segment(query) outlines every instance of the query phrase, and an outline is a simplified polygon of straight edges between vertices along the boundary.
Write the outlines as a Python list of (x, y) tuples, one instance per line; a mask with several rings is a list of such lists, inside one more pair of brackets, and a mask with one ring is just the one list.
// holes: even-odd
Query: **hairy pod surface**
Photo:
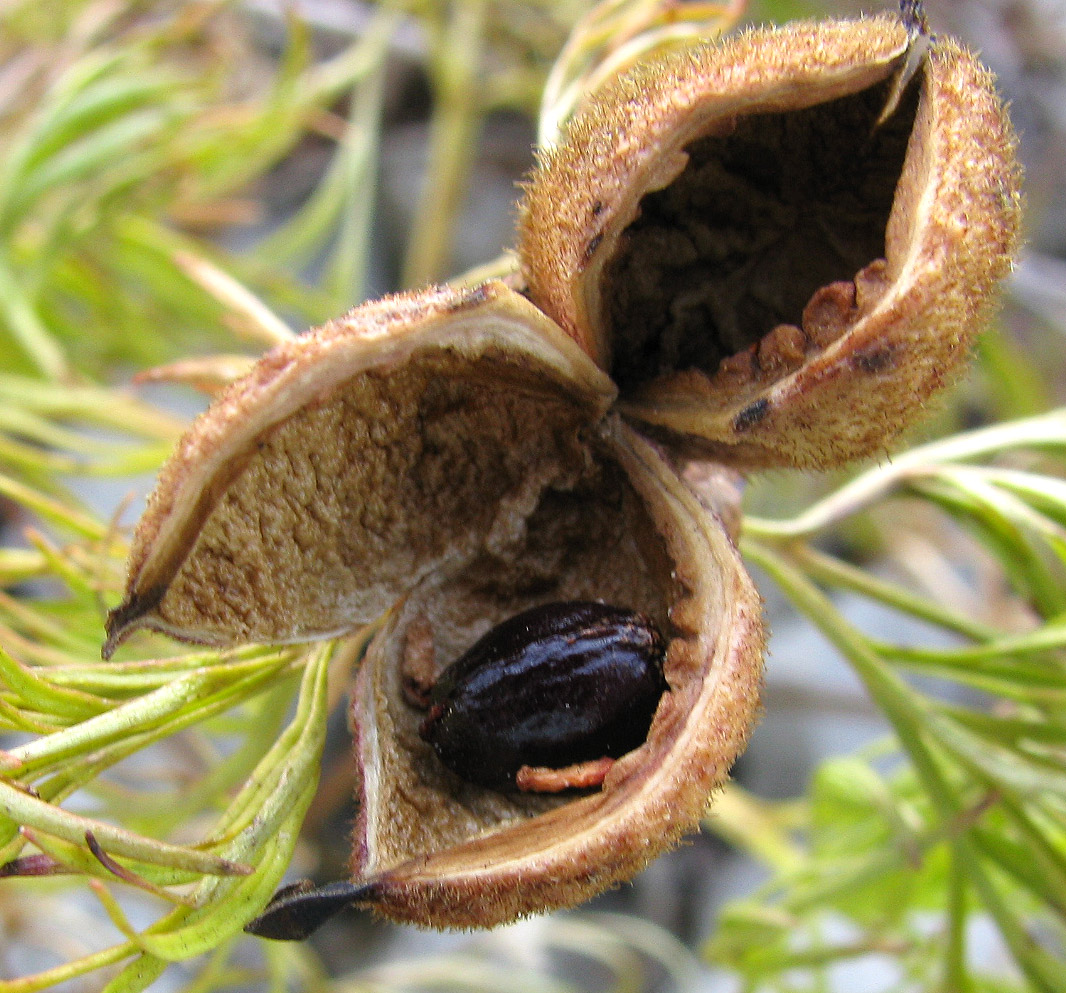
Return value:
[[(134, 538), (126, 598), (109, 616), (106, 654), (142, 627), (203, 644), (330, 638), (382, 618), (360, 668), (350, 706), (359, 799), (349, 882), (288, 887), (251, 927), (267, 937), (300, 938), (349, 901), (397, 919), (437, 927), (489, 926), (582, 900), (632, 875), (694, 827), (746, 741), (757, 715), (764, 638), (758, 596), (736, 552), (740, 472), (763, 466), (824, 466), (880, 451), (959, 365), (1014, 251), (1020, 198), (1011, 131), (987, 73), (949, 38), (932, 42), (892, 16), (753, 31), (643, 64), (595, 96), (530, 180), (523, 205), (519, 249), (528, 292), (491, 281), (471, 290), (442, 286), (371, 302), (267, 355), (196, 422), (164, 469)], [(420, 732), (428, 717), (410, 688), (498, 625), (546, 601), (625, 603), (662, 634), (664, 692), (638, 741), (610, 766), (598, 791), (555, 797), (502, 791), (449, 771)]]
[(700, 440), (704, 451), (735, 466), (827, 466), (884, 449), (923, 406), (915, 402), (951, 379), (988, 314), (996, 282), (1009, 271), (1017, 241), (1021, 199), (1013, 133), (988, 71), (951, 39), (918, 37), (894, 16), (803, 24), (753, 31), (647, 63), (598, 94), (571, 124), (567, 140), (545, 157), (526, 190), (519, 245), (532, 299), (571, 334), (618, 383), (627, 415), (653, 427)]

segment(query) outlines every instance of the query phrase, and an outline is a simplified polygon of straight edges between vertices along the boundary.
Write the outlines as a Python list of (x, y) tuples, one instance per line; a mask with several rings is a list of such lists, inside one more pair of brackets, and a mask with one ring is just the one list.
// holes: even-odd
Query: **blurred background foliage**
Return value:
[(982, 338), (972, 375), (941, 402), (906, 456), (826, 477), (773, 472), (752, 482), (744, 544), (775, 626), (763, 724), (698, 839), (589, 908), (475, 936), (429, 936), (347, 914), (303, 946), (245, 940), (239, 931), (294, 862), (303, 876), (342, 874), (351, 788), (342, 701), (366, 636), (309, 648), (180, 653), (164, 638), (144, 636), (109, 666), (98, 662), (103, 612), (121, 593), (128, 526), (156, 471), (192, 414), (267, 347), (368, 297), (486, 266), (506, 272), (518, 182), (602, 65), (691, 30), (707, 33), (741, 22), (856, 13), (856, 4), (769, 0), (740, 7), (612, 0), (593, 11), (588, 0), (305, 0), (286, 4), (257, 0), (5, 0), (0, 6), (0, 744), (0, 882), (0, 989), (385, 990), (1059, 990), (1066, 989), (1066, 482), (1065, 348), (1066, 16), (1054, 0), (938, 0), (928, 6), (935, 30), (960, 34), (998, 73), (1021, 135), (1029, 202), (1027, 246), (998, 323)]

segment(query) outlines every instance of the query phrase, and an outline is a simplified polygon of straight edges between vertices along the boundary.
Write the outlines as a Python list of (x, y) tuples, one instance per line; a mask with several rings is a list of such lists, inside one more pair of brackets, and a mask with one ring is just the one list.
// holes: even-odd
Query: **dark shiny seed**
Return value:
[(441, 674), (431, 694), (429, 711), (420, 731), (445, 766), (468, 781), (496, 789), (515, 789), (515, 773), (524, 765), (559, 768), (604, 757), (617, 758), (643, 743), (660, 697), (667, 687), (661, 667), (666, 643), (654, 625), (642, 614), (594, 602), (559, 602), (527, 610), (493, 628)]

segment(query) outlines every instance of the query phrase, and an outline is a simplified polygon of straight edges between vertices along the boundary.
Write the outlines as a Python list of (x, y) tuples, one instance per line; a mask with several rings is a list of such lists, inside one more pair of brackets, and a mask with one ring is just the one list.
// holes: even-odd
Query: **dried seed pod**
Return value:
[[(763, 639), (757, 595), (718, 516), (707, 513), (662, 454), (609, 413), (614, 386), (563, 332), (517, 293), (492, 282), (470, 292), (444, 288), (382, 300), (272, 352), (198, 420), (166, 467), (135, 536), (127, 600), (109, 618), (108, 652), (137, 628), (148, 627), (197, 642), (290, 641), (338, 634), (393, 607), (367, 652), (353, 694), (351, 715), (360, 780), (360, 812), (353, 836), (353, 887), (291, 890), (256, 929), (272, 936), (299, 936), (340, 900), (355, 899), (396, 919), (438, 926), (488, 926), (537, 910), (572, 904), (631, 874), (697, 824), (709, 794), (722, 782), (752, 726), (757, 705)], [(412, 705), (404, 655), (455, 658), (489, 627), (546, 598), (631, 604), (670, 638), (662, 669), (670, 687), (641, 745), (615, 762), (597, 793), (572, 800), (537, 794), (507, 794), (456, 780), (418, 733), (426, 713)], [(723, 486), (720, 504), (735, 511), (738, 491)], [(426, 645), (425, 618), (431, 619), (433, 644)]]
[[(616, 394), (611, 384), (545, 316), (500, 283), (469, 290), (439, 289), (377, 301), (273, 351), (201, 416), (165, 467), (135, 536), (126, 601), (109, 616), (106, 654), (138, 627), (149, 627), (188, 641), (208, 644), (325, 639), (377, 618), (424, 575), (490, 533), (510, 501), (521, 507), (547, 483), (536, 472), (550, 451), (556, 463), (567, 461), (579, 430), (601, 418)], [(543, 434), (526, 430), (538, 418), (549, 427)]]
[[(571, 491), (545, 493), (512, 557), (483, 556), (421, 585), (388, 620), (367, 653), (353, 694), (352, 717), (361, 780), (351, 879), (372, 889), (357, 898), (392, 918), (433, 925), (488, 926), (536, 910), (571, 905), (627, 878), (696, 825), (711, 792), (722, 782), (755, 721), (761, 676), (762, 633), (759, 600), (719, 519), (707, 513), (662, 454), (619, 421), (609, 417), (593, 449), (588, 472)], [(424, 614), (435, 618), (438, 657), (453, 657), (478, 633), (517, 611), (533, 589), (540, 589), (552, 574), (552, 596), (561, 599), (595, 598), (632, 604), (670, 638), (662, 670), (671, 691), (663, 696), (643, 744), (614, 762), (599, 791), (576, 798), (499, 792), (456, 780), (418, 733), (425, 714), (407, 704), (403, 693), (402, 660), (405, 627)]]
[(1013, 136), (989, 74), (950, 38), (931, 41), (893, 15), (861, 20), (799, 24), (747, 33), (645, 64), (601, 92), (571, 124), (566, 142), (546, 156), (528, 185), (519, 248), (532, 299), (564, 327), (619, 385), (626, 414), (658, 429), (700, 439), (706, 453), (736, 466), (824, 466), (883, 449), (956, 368), (986, 317), (995, 283), (1010, 267), (1017, 236), (1020, 196)]
[[(524, 206), (521, 252), (533, 302), (497, 281), (469, 290), (439, 287), (377, 301), (269, 354), (196, 422), (165, 469), (135, 536), (126, 599), (109, 617), (106, 654), (139, 627), (209, 644), (303, 640), (339, 634), (386, 614), (360, 669), (350, 708), (360, 789), (350, 882), (288, 888), (249, 929), (269, 937), (301, 937), (348, 901), (369, 906), (395, 919), (434, 926), (487, 926), (584, 899), (633, 874), (696, 825), (710, 794), (722, 783), (756, 719), (763, 641), (758, 598), (733, 545), (740, 508), (736, 469), (779, 464), (822, 465), (879, 450), (948, 374), (974, 332), (1014, 244), (1018, 199), (1010, 132), (987, 75), (949, 39), (918, 59), (914, 33), (894, 17), (757, 31), (639, 68), (596, 98), (533, 179)], [(494, 625), (544, 600), (623, 602), (648, 617), (666, 639), (664, 694), (642, 743), (612, 764), (598, 791), (575, 798), (501, 792), (455, 778), (418, 732), (435, 659), (455, 658)]]

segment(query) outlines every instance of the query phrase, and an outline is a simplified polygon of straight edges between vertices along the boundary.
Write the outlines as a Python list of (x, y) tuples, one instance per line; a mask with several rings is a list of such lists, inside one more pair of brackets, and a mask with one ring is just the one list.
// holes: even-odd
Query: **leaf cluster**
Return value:
[[(1064, 607), (1066, 496), (1061, 479), (1066, 443), (1066, 415), (1057, 411), (916, 447), (893, 462), (867, 471), (789, 521), (748, 520), (744, 549), (848, 660), (896, 734), (885, 755), (830, 760), (815, 774), (802, 823), (802, 849), (783, 863), (763, 892), (729, 907), (708, 954), (744, 975), (751, 989), (800, 989), (816, 975), (825, 983), (844, 962), (875, 956), (892, 961), (902, 990), (1061, 989), (1066, 981), (1066, 633)], [(850, 518), (902, 499), (942, 509), (951, 528), (963, 528), (996, 564), (1022, 621), (1006, 625), (955, 610), (944, 598), (883, 579), (818, 549), (816, 538)], [(834, 604), (832, 590), (857, 594), (930, 626), (928, 646), (878, 641), (852, 625)], [(997, 968), (981, 959), (982, 929), (997, 933), (1005, 951)]]

